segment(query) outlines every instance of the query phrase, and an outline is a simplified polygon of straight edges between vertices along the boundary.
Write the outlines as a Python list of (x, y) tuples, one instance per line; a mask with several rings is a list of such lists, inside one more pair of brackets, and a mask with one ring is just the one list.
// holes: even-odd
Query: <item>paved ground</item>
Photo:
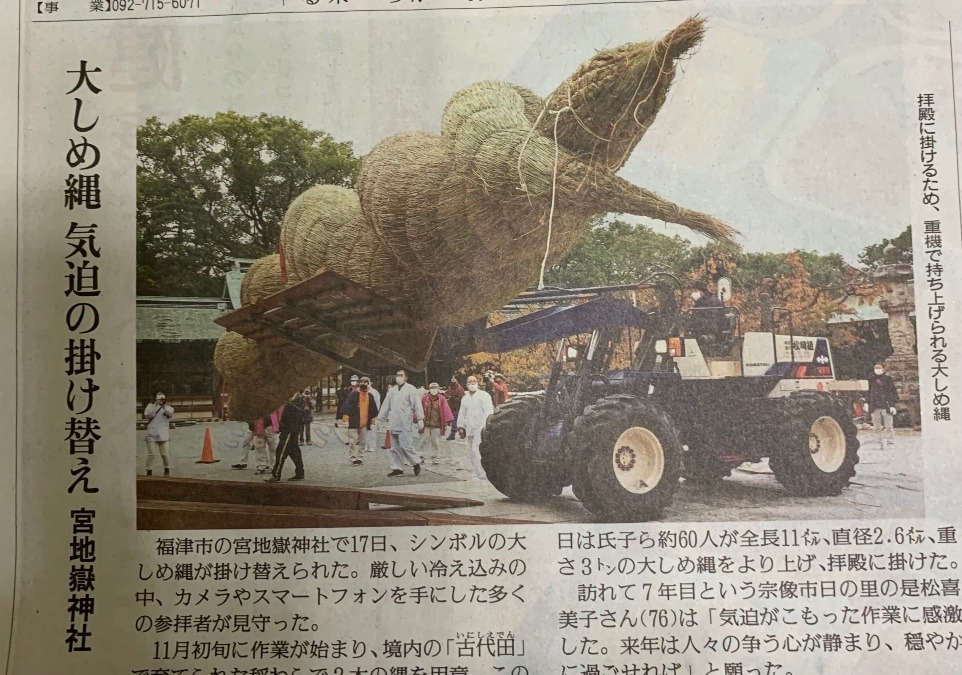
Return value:
[[(862, 432), (861, 461), (853, 484), (838, 497), (808, 499), (789, 495), (769, 472), (766, 464), (742, 466), (729, 478), (710, 488), (683, 483), (663, 521), (749, 521), (923, 517), (924, 509), (921, 459), (924, 455), (920, 433), (899, 432), (896, 449), (879, 450), (869, 434)], [(389, 468), (388, 451), (368, 452), (362, 468), (349, 465), (345, 429), (335, 429), (330, 416), (318, 419), (313, 423), (314, 445), (303, 447), (308, 484), (378, 488), (416, 493), (454, 496), (467, 495), (485, 502), (485, 506), (458, 510), (470, 515), (507, 517), (552, 522), (592, 522), (593, 518), (568, 490), (546, 504), (532, 505), (509, 501), (488, 483), (473, 482), (463, 441), (444, 442), (444, 455), (434, 459), (428, 456), (421, 475), (415, 478), (409, 469), (403, 478), (386, 478)], [(253, 467), (242, 471), (229, 468), (237, 461), (247, 426), (243, 423), (229, 422), (194, 425), (171, 430), (172, 475), (224, 480), (253, 481), (265, 478), (254, 475)], [(204, 430), (210, 428), (217, 464), (195, 464), (201, 453)], [(139, 474), (144, 472), (146, 453), (142, 430), (135, 435)], [(288, 461), (284, 475), (291, 476), (294, 470)]]

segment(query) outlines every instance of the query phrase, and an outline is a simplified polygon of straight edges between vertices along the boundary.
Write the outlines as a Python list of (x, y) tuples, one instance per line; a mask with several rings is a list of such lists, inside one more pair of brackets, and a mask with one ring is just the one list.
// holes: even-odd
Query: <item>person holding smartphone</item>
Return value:
[(162, 391), (157, 391), (154, 402), (146, 405), (143, 414), (144, 418), (148, 420), (145, 438), (148, 452), (146, 462), (146, 475), (151, 476), (156, 453), (159, 453), (164, 467), (164, 475), (170, 475), (169, 460), (167, 449), (169, 438), (169, 426), (175, 410), (166, 403), (166, 397)]

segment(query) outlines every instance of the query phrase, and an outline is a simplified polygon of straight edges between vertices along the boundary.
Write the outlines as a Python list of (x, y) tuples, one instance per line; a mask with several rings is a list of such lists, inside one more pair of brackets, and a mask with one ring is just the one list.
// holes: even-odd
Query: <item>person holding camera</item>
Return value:
[(493, 379), (493, 383), (490, 392), (492, 398), (494, 413), (499, 412), (501, 405), (508, 401), (510, 397), (505, 376), (500, 373), (496, 373)]
[(300, 441), (301, 444), (313, 445), (311, 435), (311, 427), (313, 420), (316, 400), (309, 388), (303, 391), (298, 402), (301, 420)]
[(484, 372), (482, 376), (483, 380), (483, 390), (493, 397), (494, 382), (495, 376), (494, 372), (490, 370)]
[(147, 447), (146, 474), (151, 477), (155, 456), (159, 452), (164, 468), (164, 475), (170, 475), (169, 460), (167, 449), (169, 438), (169, 426), (175, 410), (166, 403), (166, 397), (162, 391), (157, 391), (154, 402), (146, 405), (143, 414), (144, 418), (148, 420), (145, 438)]

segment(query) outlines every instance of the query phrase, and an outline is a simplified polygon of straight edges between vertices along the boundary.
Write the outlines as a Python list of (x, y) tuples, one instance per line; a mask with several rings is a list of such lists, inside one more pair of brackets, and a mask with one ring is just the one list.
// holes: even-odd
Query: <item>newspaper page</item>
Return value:
[(3, 5), (4, 208), (2, 402), (10, 435), (4, 480), (1, 634), (7, 675), (756, 675), (961, 672), (959, 437), (962, 433), (962, 255), (957, 88), (962, 10), (957, 2), (630, 0), (46, 0)]

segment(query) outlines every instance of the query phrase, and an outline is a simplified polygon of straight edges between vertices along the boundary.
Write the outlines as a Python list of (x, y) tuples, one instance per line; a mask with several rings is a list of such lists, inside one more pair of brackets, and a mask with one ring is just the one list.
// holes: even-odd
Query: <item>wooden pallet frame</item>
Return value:
[[(421, 324), (421, 316), (410, 306), (392, 302), (333, 272), (321, 270), (313, 277), (216, 319), (216, 323), (247, 338), (267, 344), (295, 343), (362, 374), (369, 374), (372, 367), (397, 365), (416, 371), (424, 370), (437, 334), (437, 327), (426, 327)], [(343, 355), (330, 348), (330, 338), (349, 341), (364, 357)]]

